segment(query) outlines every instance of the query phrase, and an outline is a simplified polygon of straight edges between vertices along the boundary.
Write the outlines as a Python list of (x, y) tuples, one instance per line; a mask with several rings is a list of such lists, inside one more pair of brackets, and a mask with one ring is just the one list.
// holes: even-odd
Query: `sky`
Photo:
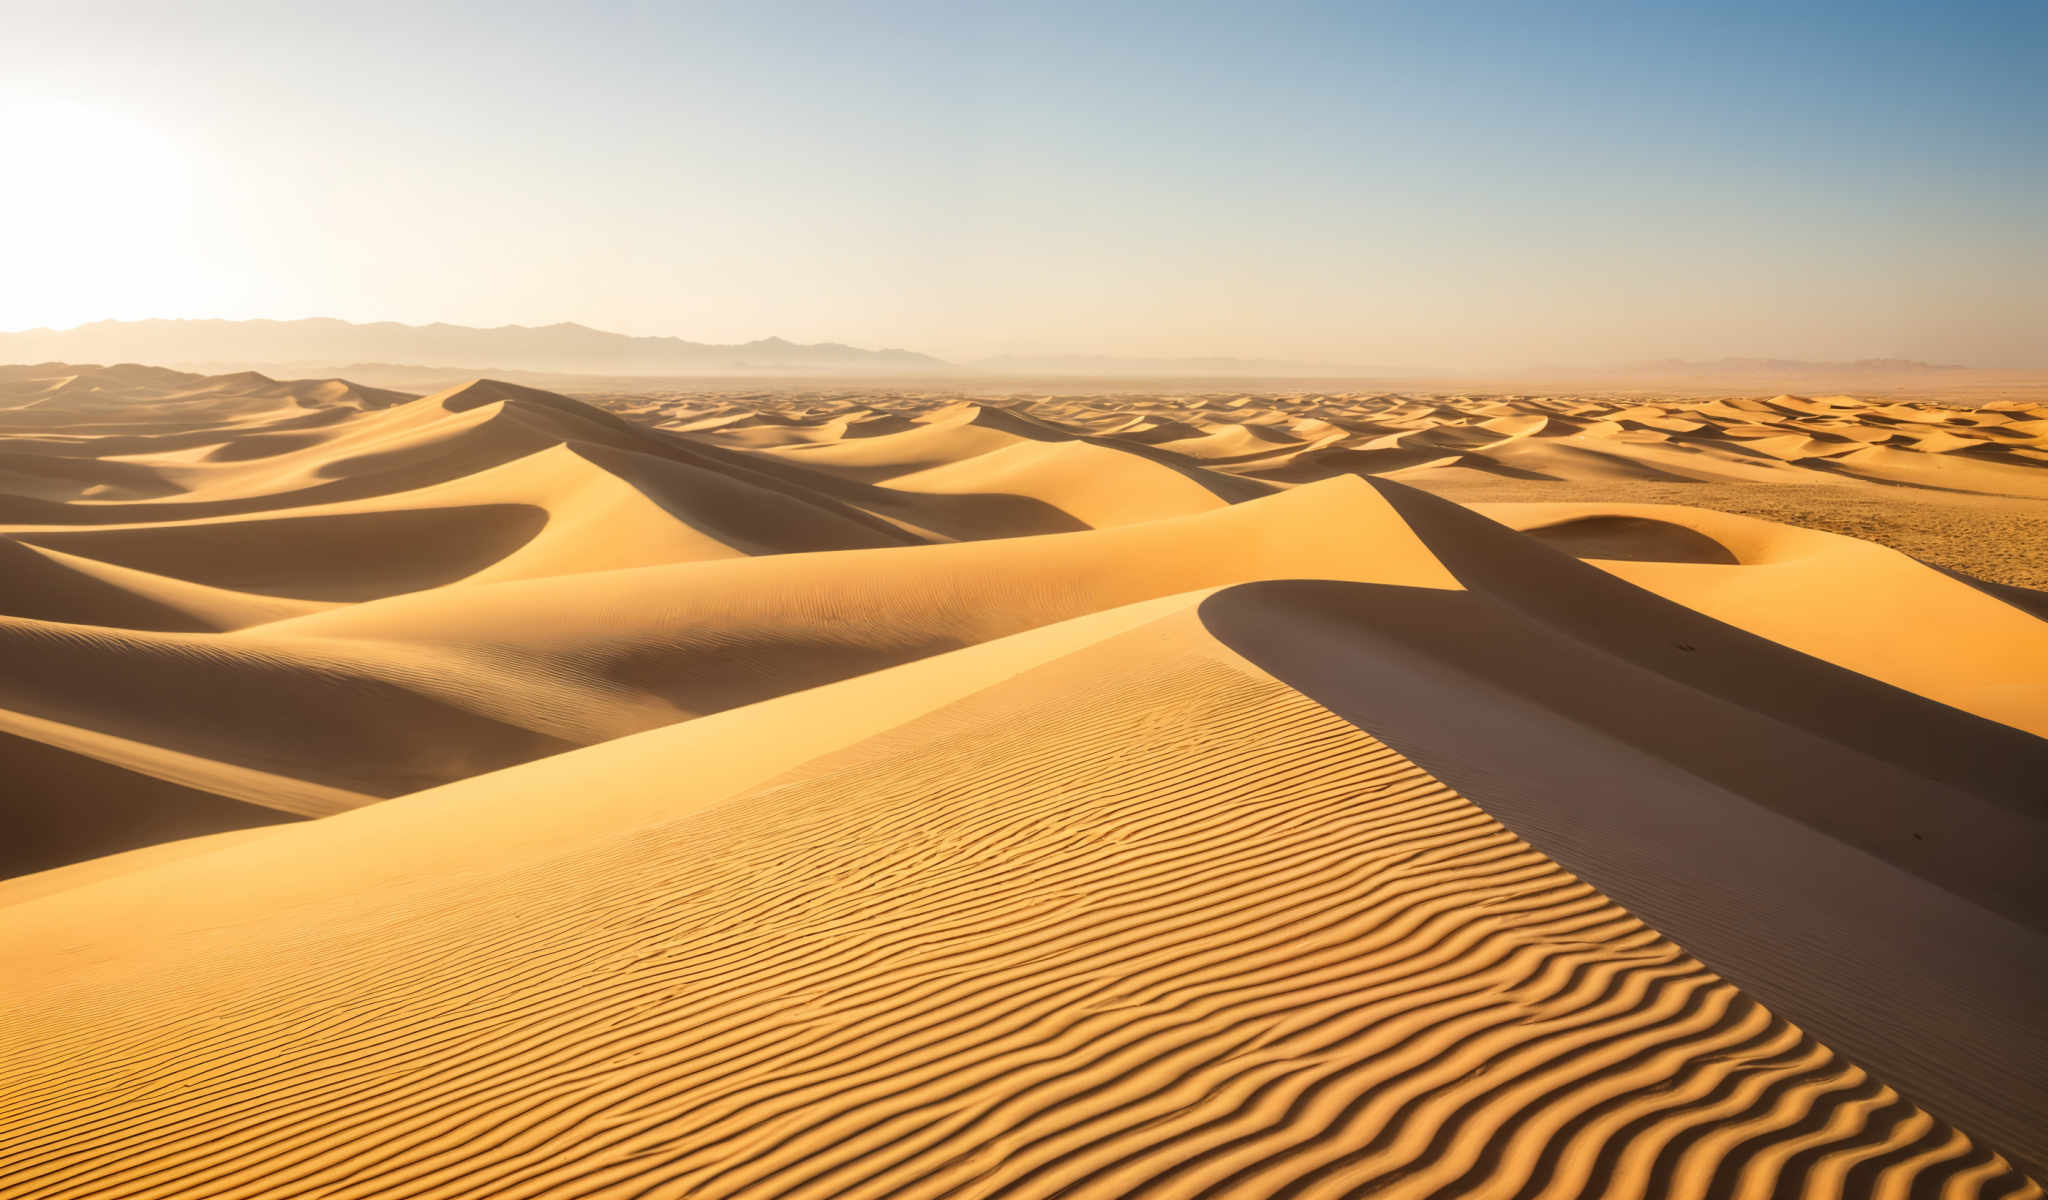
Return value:
[(564, 322), (718, 343), (772, 336), (915, 349), (947, 357), (1067, 353), (1419, 366), (1595, 365), (1668, 357), (1908, 358), (2000, 368), (2048, 364), (2048, 3), (1354, 3), (718, 4), (321, 4), (0, 0), (0, 330), (149, 317), (329, 317), (486, 325)]

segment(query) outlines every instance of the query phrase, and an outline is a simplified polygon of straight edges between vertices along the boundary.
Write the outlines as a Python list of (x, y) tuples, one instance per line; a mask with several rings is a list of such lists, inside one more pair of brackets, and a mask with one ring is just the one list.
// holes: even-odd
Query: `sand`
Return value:
[(486, 380), (419, 397), (346, 383), (52, 365), (0, 369), (0, 744), (9, 780), (0, 899), (0, 1196), (2034, 1196), (2048, 1153), (2048, 791), (2048, 624), (2025, 578), (1992, 579), (1830, 525), (1734, 511), (1795, 489), (1812, 512), (1937, 508), (2038, 523), (2048, 502), (2048, 410), (1781, 396), (1672, 399), (1340, 394), (971, 398), (862, 390), (573, 398)]

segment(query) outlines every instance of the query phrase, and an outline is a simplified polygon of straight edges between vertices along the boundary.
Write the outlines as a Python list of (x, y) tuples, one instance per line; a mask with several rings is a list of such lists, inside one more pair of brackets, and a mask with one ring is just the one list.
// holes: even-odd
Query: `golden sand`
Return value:
[(2031, 1196), (2048, 1153), (2047, 633), (2036, 593), (1948, 573), (1873, 541), (1701, 507), (1575, 497), (1569, 487), (1806, 485), (1857, 497), (1933, 493), (2024, 507), (2048, 499), (2048, 410), (1789, 397), (1664, 401), (1472, 396), (1100, 396), (975, 403), (898, 393), (572, 398), (486, 380), (421, 397), (333, 382), (52, 366), (0, 369), (0, 716), (12, 835), (0, 884), (0, 1197), (850, 1196)]

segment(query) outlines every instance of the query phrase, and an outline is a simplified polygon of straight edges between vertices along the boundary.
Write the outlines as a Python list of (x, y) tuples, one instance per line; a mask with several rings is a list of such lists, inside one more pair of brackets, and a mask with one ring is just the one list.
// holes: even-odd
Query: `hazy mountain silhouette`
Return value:
[(1708, 361), (1692, 361), (1670, 358), (1626, 364), (1622, 370), (1667, 371), (1700, 374), (1723, 373), (1734, 374), (1799, 372), (1892, 374), (1968, 370), (1965, 366), (1896, 358), (1870, 358), (1839, 362), (1823, 362), (1776, 358), (1744, 357), (1727, 357)]
[(438, 366), (489, 366), (524, 370), (629, 374), (715, 370), (843, 368), (929, 369), (947, 366), (939, 359), (901, 349), (868, 350), (836, 343), (800, 344), (773, 337), (737, 345), (704, 344), (673, 337), (635, 337), (568, 323), (531, 327), (513, 325), (485, 329), (440, 323), (416, 326), (387, 322), (356, 324), (331, 318), (298, 320), (180, 320), (100, 321), (65, 330), (42, 329), (0, 334), (0, 361), (144, 362), (166, 364), (332, 364), (380, 362)]

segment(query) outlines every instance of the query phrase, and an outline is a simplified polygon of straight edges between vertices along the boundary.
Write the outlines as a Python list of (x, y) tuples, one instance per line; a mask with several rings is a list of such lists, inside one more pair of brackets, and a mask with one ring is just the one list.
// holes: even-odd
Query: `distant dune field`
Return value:
[(1840, 396), (1674, 398), (1326, 393), (965, 397), (874, 386), (569, 396), (483, 379), (422, 397), (349, 383), (46, 363), (0, 374), (0, 1197), (2041, 1196), (2048, 1128), (2048, 407), (2012, 399), (1965, 408)]

